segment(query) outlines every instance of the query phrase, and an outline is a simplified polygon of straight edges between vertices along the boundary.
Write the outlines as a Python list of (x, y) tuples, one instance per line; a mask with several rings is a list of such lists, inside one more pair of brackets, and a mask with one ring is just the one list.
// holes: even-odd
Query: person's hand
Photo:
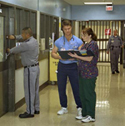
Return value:
[(9, 53), (10, 51), (9, 47), (8, 49), (7, 47), (6, 52)]
[(78, 56), (75, 52), (74, 54), (70, 52), (69, 51), (68, 55), (74, 58), (77, 58)]
[(7, 38), (11, 39), (15, 39), (15, 36), (13, 35), (9, 35), (9, 37)]
[(107, 51), (107, 54), (109, 54), (109, 51)]
[(121, 48), (124, 48), (124, 45), (122, 45)]

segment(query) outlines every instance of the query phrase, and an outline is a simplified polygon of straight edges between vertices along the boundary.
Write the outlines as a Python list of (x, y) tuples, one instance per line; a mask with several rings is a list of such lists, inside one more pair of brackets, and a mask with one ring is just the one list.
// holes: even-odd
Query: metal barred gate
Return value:
[[(109, 40), (110, 35), (105, 35), (105, 29), (111, 29), (111, 35), (113, 35), (113, 30), (117, 29), (118, 30), (118, 34), (122, 39), (122, 28), (123, 30), (122, 25), (123, 25), (122, 21), (80, 21), (79, 24), (79, 36), (81, 39), (81, 32), (84, 27), (88, 27), (92, 28), (95, 33), (97, 36), (97, 43), (99, 47), (99, 62), (110, 62), (110, 55), (109, 55), (106, 53), (108, 40)], [(120, 64), (122, 60), (122, 52), (119, 60)]]

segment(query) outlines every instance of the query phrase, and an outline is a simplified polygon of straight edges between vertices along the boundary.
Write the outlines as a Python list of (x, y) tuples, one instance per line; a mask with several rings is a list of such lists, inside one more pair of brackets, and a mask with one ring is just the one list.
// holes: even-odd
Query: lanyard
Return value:
[[(64, 40), (63, 45), (65, 45), (65, 36), (63, 36), (63, 42)], [(72, 39), (72, 37), (74, 42), (74, 37), (72, 36), (71, 40)]]

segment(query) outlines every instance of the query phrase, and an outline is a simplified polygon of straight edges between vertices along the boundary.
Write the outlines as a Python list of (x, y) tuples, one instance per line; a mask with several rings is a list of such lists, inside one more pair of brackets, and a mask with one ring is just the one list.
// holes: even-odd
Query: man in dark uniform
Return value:
[[(22, 34), (23, 35), (17, 36), (17, 39), (22, 37), (24, 41), (25, 42), (21, 42), (18, 46), (11, 49), (9, 49), (8, 47), (7, 52), (11, 54), (15, 54), (20, 53), (21, 55), (21, 60), (24, 67), (24, 85), (25, 99), (27, 107), (25, 113), (19, 115), (20, 118), (25, 118), (34, 117), (34, 114), (39, 114), (40, 111), (39, 106), (39, 74), (40, 70), (39, 72), (38, 54), (38, 50), (39, 48), (37, 40), (32, 36), (32, 32), (31, 28), (27, 27), (22, 29)], [(12, 35), (8, 37), (11, 39), (12, 39), (16, 38), (16, 36), (12, 36)]]
[(122, 40), (118, 35), (118, 31), (116, 30), (118, 29), (114, 30), (114, 35), (112, 35), (109, 39), (107, 47), (107, 54), (109, 54), (109, 49), (110, 51), (110, 56), (111, 68), (112, 74), (115, 74), (115, 72), (119, 73), (118, 66), (118, 61), (121, 50), (122, 44)]

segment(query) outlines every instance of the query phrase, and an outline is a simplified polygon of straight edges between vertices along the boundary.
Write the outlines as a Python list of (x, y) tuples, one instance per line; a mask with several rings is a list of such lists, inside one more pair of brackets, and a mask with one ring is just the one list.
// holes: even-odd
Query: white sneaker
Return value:
[(59, 115), (60, 115), (64, 114), (68, 112), (67, 108), (61, 107), (63, 108), (56, 113)]
[(82, 122), (88, 123), (86, 122), (95, 122), (95, 119), (90, 116), (86, 116), (86, 118), (84, 118), (83, 117)]
[(82, 108), (78, 108), (77, 110), (77, 114), (76, 119), (81, 120), (83, 118), (82, 115)]

